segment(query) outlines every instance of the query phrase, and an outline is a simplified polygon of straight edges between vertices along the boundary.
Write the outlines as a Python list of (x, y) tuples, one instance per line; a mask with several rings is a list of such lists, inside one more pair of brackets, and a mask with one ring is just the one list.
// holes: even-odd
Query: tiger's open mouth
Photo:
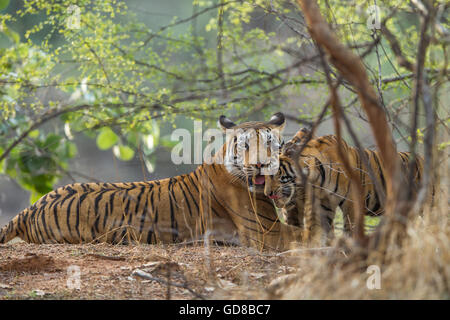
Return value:
[(254, 176), (249, 176), (247, 177), (249, 186), (253, 186), (254, 185), (259, 186), (263, 186), (265, 183), (265, 176), (263, 175), (256, 175)]

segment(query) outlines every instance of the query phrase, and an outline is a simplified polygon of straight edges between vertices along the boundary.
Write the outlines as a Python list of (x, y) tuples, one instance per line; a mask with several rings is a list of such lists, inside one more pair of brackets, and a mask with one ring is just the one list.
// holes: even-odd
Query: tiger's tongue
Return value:
[(263, 175), (257, 175), (256, 177), (255, 175), (254, 183), (257, 185), (263, 185), (265, 182), (265, 176)]

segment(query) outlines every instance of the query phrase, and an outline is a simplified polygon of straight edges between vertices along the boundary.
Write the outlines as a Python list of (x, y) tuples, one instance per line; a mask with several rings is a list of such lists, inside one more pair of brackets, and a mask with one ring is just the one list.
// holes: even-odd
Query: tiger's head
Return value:
[(253, 192), (264, 192), (265, 179), (268, 175), (273, 174), (278, 170), (278, 158), (281, 145), (281, 134), (285, 125), (285, 116), (280, 112), (275, 114), (266, 122), (247, 122), (237, 125), (224, 116), (219, 117), (219, 125), (226, 134), (224, 161), (225, 168), (232, 176), (234, 181), (238, 181), (248, 188)]
[(301, 165), (304, 161), (299, 161), (301, 154), (300, 156), (299, 152), (307, 141), (311, 131), (305, 128), (302, 128), (296, 133), (294, 137), (283, 146), (279, 158), (279, 167), (275, 175), (267, 176), (264, 191), (265, 195), (274, 201), (276, 207), (281, 208), (285, 207), (293, 203), (295, 199), (303, 194), (303, 187), (301, 183), (301, 174), (297, 170), (304, 170), (304, 174), (308, 175), (309, 170), (308, 166)]
[(300, 151), (305, 143), (309, 142), (308, 140), (315, 138), (311, 133), (311, 138), (307, 139), (310, 134), (310, 130), (306, 128), (301, 128), (294, 136), (294, 137), (285, 144), (283, 146), (281, 153), (289, 157), (297, 157), (299, 156), (298, 151)]
[(294, 201), (298, 194), (300, 185), (299, 180), (300, 175), (297, 171), (297, 168), (294, 164), (294, 160), (284, 155), (280, 155), (279, 160), (279, 167), (277, 172), (273, 175), (266, 177), (266, 182), (264, 188), (264, 193), (268, 198), (272, 199), (277, 208), (282, 208), (288, 205)]

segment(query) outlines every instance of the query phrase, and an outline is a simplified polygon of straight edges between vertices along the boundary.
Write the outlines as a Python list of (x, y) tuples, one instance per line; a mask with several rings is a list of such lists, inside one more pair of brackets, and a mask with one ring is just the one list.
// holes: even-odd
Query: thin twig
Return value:
[(186, 284), (180, 284), (172, 282), (167, 281), (167, 280), (151, 276), (152, 275), (148, 273), (139, 269), (135, 269), (132, 274), (133, 276), (137, 276), (144, 279), (158, 282), (163, 284), (185, 289), (195, 296), (196, 297), (202, 300), (206, 300), (206, 298), (202, 295), (193, 290)]

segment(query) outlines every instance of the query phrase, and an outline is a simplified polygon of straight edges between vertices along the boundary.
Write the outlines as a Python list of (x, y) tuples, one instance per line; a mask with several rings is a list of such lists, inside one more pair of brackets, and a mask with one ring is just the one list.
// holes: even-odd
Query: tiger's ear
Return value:
[[(311, 132), (311, 130), (305, 127), (304, 127), (300, 129), (291, 140), (292, 141), (296, 144), (299, 144), (306, 141), (306, 139)], [(314, 139), (315, 138), (314, 134), (311, 138), (312, 139)]]
[(222, 130), (225, 131), (228, 129), (230, 129), (236, 126), (235, 122), (234, 124), (230, 119), (229, 120), (226, 116), (222, 115), (219, 118), (219, 119), (218, 123)]
[(274, 126), (275, 127), (280, 130), (281, 133), (284, 129), (285, 125), (285, 118), (283, 113), (279, 112), (273, 115), (267, 123)]
[(304, 134), (309, 134), (310, 132), (310, 130), (308, 128), (304, 127), (303, 127), (298, 131)]

